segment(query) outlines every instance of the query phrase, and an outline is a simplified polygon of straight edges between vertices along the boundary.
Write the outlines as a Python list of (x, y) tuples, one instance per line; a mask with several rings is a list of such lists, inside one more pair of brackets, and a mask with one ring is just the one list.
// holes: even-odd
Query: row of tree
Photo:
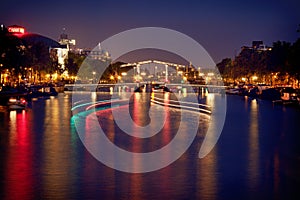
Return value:
[[(61, 76), (67, 70), (69, 77), (76, 77), (80, 67), (87, 56), (83, 54), (79, 54), (75, 52), (69, 51), (66, 59), (64, 68), (59, 65), (56, 50), (50, 50), (48, 45), (44, 42), (39, 40), (31, 41), (26, 40), (26, 37), (18, 37), (8, 32), (6, 28), (4, 27), (0, 29), (0, 79), (0, 83), (7, 82), (17, 82), (21, 80), (25, 80), (30, 75), (32, 79), (31, 82), (41, 81), (41, 78), (47, 74), (51, 74), (56, 73)], [(108, 66), (101, 78), (110, 81), (112, 75), (117, 77), (120, 72), (120, 67), (121, 63), (110, 64), (109, 60), (104, 63), (99, 60), (87, 60), (84, 65), (92, 65), (85, 68), (85, 71), (80, 74), (85, 75), (84, 79), (99, 79), (96, 76), (100, 74), (98, 67), (103, 65)], [(3, 73), (9, 74), (9, 80), (4, 81), (5, 77), (1, 76)]]
[[(9, 33), (6, 28), (2, 28), (0, 31), (0, 72), (9, 72), (10, 79), (17, 79), (20, 75), (24, 79), (27, 74), (31, 73), (32, 76), (36, 75), (36, 77), (41, 75), (41, 73), (49, 74), (57, 72), (60, 68), (54, 54), (49, 51), (49, 47), (41, 41), (33, 42), (29, 42), (20, 37), (15, 36)], [(0, 81), (1, 83), (4, 77), (2, 77)]]
[(300, 37), (297, 41), (292, 44), (287, 42), (278, 41), (273, 43), (271, 50), (263, 50), (252, 48), (243, 48), (239, 54), (234, 59), (228, 58), (223, 59), (217, 66), (226, 84), (227, 83), (238, 83), (242, 81), (245, 82), (251, 83), (251, 79), (255, 77), (256, 82), (262, 82), (272, 84), (297, 84), (299, 88), (300, 74)]

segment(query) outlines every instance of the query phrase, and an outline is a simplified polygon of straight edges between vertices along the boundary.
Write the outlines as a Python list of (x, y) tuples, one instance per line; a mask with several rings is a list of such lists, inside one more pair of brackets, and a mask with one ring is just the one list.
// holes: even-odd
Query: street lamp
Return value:
[(91, 73), (93, 74), (93, 78), (92, 83), (95, 83), (95, 78), (96, 72), (94, 71)]

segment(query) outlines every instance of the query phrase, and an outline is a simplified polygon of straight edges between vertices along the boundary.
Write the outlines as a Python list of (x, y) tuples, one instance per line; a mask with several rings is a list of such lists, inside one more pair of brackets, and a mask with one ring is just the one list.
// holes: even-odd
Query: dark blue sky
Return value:
[(70, 38), (76, 39), (78, 46), (84, 48), (93, 48), (101, 41), (115, 34), (128, 29), (148, 26), (163, 27), (173, 29), (188, 35), (200, 43), (209, 53), (216, 62), (219, 62), (222, 58), (234, 56), (234, 51), (239, 52), (241, 46), (246, 45), (251, 45), (252, 40), (263, 40), (267, 45), (271, 46), (274, 41), (281, 40), (293, 42), (300, 36), (296, 31), (300, 22), (300, 2), (296, 0), (276, 0), (272, 1), (252, 0), (216, 0), (180, 1), (176, 0), (172, 1), (158, 0), (108, 0), (104, 1), (76, 0), (53, 0), (49, 1), (17, 0), (13, 1), (9, 0), (5, 0), (1, 2), (0, 11), (0, 23), (7, 25), (19, 24), (26, 27), (28, 32), (38, 33), (54, 39), (58, 38), (64, 26)]

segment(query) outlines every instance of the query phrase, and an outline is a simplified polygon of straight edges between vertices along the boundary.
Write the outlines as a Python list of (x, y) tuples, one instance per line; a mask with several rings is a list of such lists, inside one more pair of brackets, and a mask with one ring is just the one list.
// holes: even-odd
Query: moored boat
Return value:
[(27, 103), (26, 99), (24, 95), (20, 95), (16, 94), (16, 95), (10, 97), (8, 101), (7, 105), (10, 111), (11, 110), (16, 110), (25, 109), (27, 105)]

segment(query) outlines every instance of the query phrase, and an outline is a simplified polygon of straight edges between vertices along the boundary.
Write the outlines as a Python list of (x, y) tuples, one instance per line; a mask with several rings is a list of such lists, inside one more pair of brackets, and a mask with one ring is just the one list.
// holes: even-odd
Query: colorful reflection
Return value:
[(67, 172), (73, 160), (70, 156), (71, 142), (70, 128), (69, 127), (70, 111), (65, 108), (69, 103), (67, 98), (55, 98), (51, 99), (47, 99), (45, 103), (45, 112), (43, 128), (44, 129), (43, 138), (43, 166), (42, 171), (43, 177), (43, 190), (46, 196), (52, 199), (68, 199), (70, 191), (66, 191), (65, 185), (71, 185), (74, 177), (70, 176)]
[[(198, 159), (198, 153), (205, 134), (202, 128), (207, 129), (209, 120), (201, 118), (200, 131), (193, 144), (183, 156), (169, 166), (155, 172), (140, 174), (124, 173), (110, 168), (97, 161), (85, 148), (79, 138), (73, 124), (70, 125), (71, 106), (70, 99), (67, 95), (60, 95), (56, 98), (33, 101), (32, 109), (25, 111), (13, 111), (0, 114), (1, 126), (1, 148), (0, 157), (1, 199), (127, 199), (243, 199), (265, 194), (265, 199), (280, 198), (292, 199), (293, 195), (297, 195), (298, 187), (299, 169), (299, 152), (294, 151), (299, 143), (299, 135), (295, 130), (299, 130), (299, 111), (289, 107), (284, 111), (279, 107), (268, 106), (265, 102), (260, 104), (249, 99), (245, 102), (239, 97), (233, 96), (229, 102), (230, 107), (228, 116), (230, 120), (225, 129), (219, 141), (212, 151), (204, 159)], [(165, 145), (173, 138), (180, 119), (178, 109), (160, 106), (166, 113), (166, 123), (161, 132), (150, 138), (143, 139), (130, 137), (119, 129), (114, 122), (110, 109), (96, 111), (98, 119), (102, 121), (107, 137), (121, 148), (131, 151), (143, 152), (152, 151)], [(138, 106), (132, 104), (132, 116), (138, 124), (147, 121), (142, 117), (148, 117), (147, 113), (142, 113)], [(88, 131), (93, 129), (94, 124), (87, 119), (82, 121), (87, 131), (85, 139), (92, 142), (92, 138)], [(141, 94), (132, 102), (141, 104), (145, 103)], [(133, 160), (132, 165), (139, 166), (144, 164)], [(165, 95), (164, 99), (167, 104), (169, 98)], [(119, 109), (129, 109), (127, 105)], [(190, 128), (186, 124), (186, 133)]]
[(30, 132), (30, 117), (25, 110), (21, 111), (10, 111), (9, 116), (9, 125), (10, 129), (9, 136), (9, 147), (6, 155), (7, 157), (5, 173), (5, 188), (4, 199), (33, 199), (35, 190), (34, 185), (34, 176), (33, 161), (32, 136)]

